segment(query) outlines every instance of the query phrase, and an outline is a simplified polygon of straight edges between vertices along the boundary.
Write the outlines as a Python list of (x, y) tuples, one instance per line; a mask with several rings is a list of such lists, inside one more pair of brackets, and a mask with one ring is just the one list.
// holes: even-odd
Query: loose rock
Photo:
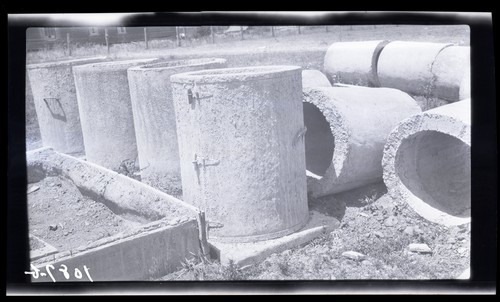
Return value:
[(432, 253), (432, 251), (428, 245), (426, 244), (411, 244), (409, 245), (409, 249), (411, 252), (424, 253)]
[(352, 251), (347, 251), (342, 253), (342, 256), (352, 260), (359, 261), (363, 260), (366, 256), (365, 255), (358, 252)]
[(394, 216), (391, 216), (384, 221), (384, 225), (390, 227), (394, 226), (398, 223), (398, 219)]
[(56, 231), (58, 227), (57, 224), (52, 224), (54, 225), (49, 225), (49, 230), (55, 231), (55, 229)]

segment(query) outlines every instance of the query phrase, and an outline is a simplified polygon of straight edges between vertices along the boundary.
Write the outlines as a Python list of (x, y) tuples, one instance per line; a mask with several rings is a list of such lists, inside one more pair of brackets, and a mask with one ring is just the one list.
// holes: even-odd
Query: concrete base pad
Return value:
[(224, 265), (228, 264), (232, 261), (234, 265), (241, 267), (261, 262), (273, 253), (278, 253), (291, 248), (299, 246), (310, 241), (339, 227), (340, 223), (338, 219), (323, 214), (311, 209), (309, 221), (303, 228), (296, 232), (286, 236), (276, 239), (245, 243), (223, 243), (208, 239), (211, 250), (211, 257), (220, 261)]

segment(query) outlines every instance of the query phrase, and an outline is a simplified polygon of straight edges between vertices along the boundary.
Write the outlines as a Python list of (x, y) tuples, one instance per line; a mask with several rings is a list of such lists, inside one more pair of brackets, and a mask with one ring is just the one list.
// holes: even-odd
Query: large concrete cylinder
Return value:
[(172, 98), (172, 91), (170, 81), (170, 76), (177, 73), (226, 67), (226, 59), (207, 58), (205, 59), (196, 59), (164, 62), (129, 68), (128, 74), (138, 153), (141, 172), (141, 181), (172, 195), (181, 196), (181, 180), (174, 106)]
[(291, 233), (303, 227), (308, 219), (308, 213), (304, 147), (303, 137), (305, 132), (302, 110), (301, 68), (296, 66), (256, 66), (258, 67), (218, 69), (179, 74), (171, 77), (176, 117), (184, 200), (206, 211), (209, 223), (218, 227), (210, 229), (210, 236), (226, 242), (245, 242), (277, 238)]
[(460, 84), (459, 93), (459, 100), (464, 100), (470, 98), (471, 98), (471, 74), (469, 69), (463, 76)]
[(434, 96), (448, 101), (453, 102), (460, 100), (459, 90), (460, 90), (462, 80), (467, 73), (470, 73), (470, 47), (462, 46), (451, 46), (443, 49), (437, 56), (432, 67), (432, 72), (435, 77), (435, 83)]
[(331, 87), (331, 84), (325, 74), (318, 70), (302, 70), (302, 87)]
[(430, 221), (446, 225), (456, 225), (470, 222), (471, 192), (471, 173), (470, 150), (471, 139), (470, 108), (470, 99), (468, 99), (436, 108), (408, 118), (397, 125), (389, 135), (383, 156), (384, 180), (390, 194), (396, 202), (401, 201), (406, 202), (420, 215)]
[(306, 161), (308, 180), (308, 189), (314, 197), (318, 197), (345, 191), (382, 180), (382, 170), (381, 161), (387, 136), (397, 123), (406, 118), (422, 111), (415, 100), (405, 93), (398, 90), (386, 88), (373, 88), (354, 86), (347, 87), (313, 88), (304, 88), (304, 123), (308, 130), (305, 139)]
[(435, 84), (435, 78), (432, 72), (432, 66), (438, 54), (446, 47), (451, 46), (451, 44), (439, 43), (417, 42), (395, 41), (388, 44), (384, 47), (379, 57), (378, 64), (378, 78), (382, 87), (396, 88), (408, 93), (417, 95), (432, 96)]
[(389, 41), (378, 40), (376, 41), (350, 42), (337, 42), (332, 44), (328, 49), (324, 61), (324, 69), (329, 79), (333, 83), (342, 83), (355, 85), (376, 87), (380, 86), (377, 74), (377, 64), (379, 56), (382, 50)]
[(84, 146), (73, 74), (72, 67), (78, 65), (104, 61), (106, 57), (87, 58), (27, 65), (27, 70), (39, 125), (42, 142), (43, 146), (49, 146), (62, 153), (75, 154), (80, 154), (84, 152)]
[(137, 151), (133, 117), (127, 75), (127, 69), (138, 65), (150, 63), (157, 59), (142, 59), (136, 60), (119, 61), (91, 64), (73, 67), (81, 122), (87, 160), (112, 170), (118, 171), (123, 163), (128, 161), (132, 162), (137, 159)]

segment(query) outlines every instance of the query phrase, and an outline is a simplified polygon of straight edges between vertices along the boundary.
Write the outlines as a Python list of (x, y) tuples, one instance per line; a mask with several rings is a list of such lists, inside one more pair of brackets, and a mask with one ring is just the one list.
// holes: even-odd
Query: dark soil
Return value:
[(71, 250), (91, 243), (104, 237), (108, 237), (131, 229), (146, 222), (136, 217), (125, 217), (118, 216), (102, 203), (93, 200), (81, 194), (77, 187), (69, 179), (62, 177), (48, 177), (39, 182), (29, 185), (28, 190), (35, 186), (40, 188), (28, 194), (29, 232), (45, 241), (60, 250)]

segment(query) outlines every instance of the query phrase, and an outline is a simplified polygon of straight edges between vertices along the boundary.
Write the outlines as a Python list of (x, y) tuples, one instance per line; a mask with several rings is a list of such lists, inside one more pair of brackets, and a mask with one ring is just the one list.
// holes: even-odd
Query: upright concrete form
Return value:
[(456, 225), (470, 222), (471, 192), (471, 174), (470, 151), (471, 138), (470, 109), (470, 99), (436, 108), (411, 117), (401, 122), (391, 133), (388, 138), (383, 157), (384, 181), (388, 188), (389, 193), (395, 201), (402, 200), (407, 203), (419, 214), (430, 221), (446, 225)]
[(381, 86), (399, 89), (409, 93), (419, 95), (432, 96), (436, 82), (435, 76), (432, 72), (432, 67), (438, 54), (446, 47), (452, 44), (420, 42), (415, 42), (395, 41), (388, 44), (384, 47), (379, 57), (378, 64), (378, 76)]
[(324, 69), (329, 79), (333, 83), (341, 83), (365, 86), (379, 87), (380, 85), (377, 75), (377, 64), (379, 56), (382, 50), (389, 41), (385, 41), (379, 40), (377, 41), (349, 42), (341, 42), (333, 43), (328, 49), (324, 61)]
[(305, 87), (331, 87), (331, 84), (326, 76), (321, 71), (317, 70), (303, 70), (302, 73), (302, 86)]
[(88, 58), (28, 65), (27, 68), (32, 93), (39, 125), (42, 142), (43, 146), (50, 146), (56, 150), (64, 153), (73, 154), (84, 152), (84, 145), (80, 121), (75, 85), (72, 70), (73, 66), (103, 61), (107, 58), (104, 57)]
[(171, 77), (176, 115), (184, 200), (198, 207), (206, 212), (210, 227), (209, 238), (227, 242), (245, 242), (270, 239), (287, 235), (303, 227), (308, 220), (304, 146), (304, 135), (306, 130), (303, 124), (301, 70), (298, 66), (260, 66), (256, 67), (209, 70), (179, 74)]
[(206, 58), (208, 59), (197, 59), (165, 62), (136, 67), (128, 69), (128, 74), (139, 160), (141, 171), (141, 181), (160, 189), (170, 194), (177, 194), (181, 187), (180, 167), (178, 149), (174, 107), (172, 97), (172, 91), (170, 81), (170, 76), (177, 73), (226, 67), (226, 59)]
[(453, 102), (460, 100), (459, 92), (462, 80), (467, 73), (470, 73), (470, 47), (466, 46), (451, 46), (445, 48), (438, 54), (432, 67), (432, 72), (435, 77), (435, 85), (434, 96), (448, 101)]
[(350, 86), (348, 87), (314, 88), (304, 88), (304, 122), (308, 130), (305, 139), (307, 172), (308, 178), (308, 189), (313, 196), (317, 197), (348, 190), (381, 180), (382, 176), (382, 170), (381, 161), (386, 137), (398, 122), (414, 114), (421, 112), (420, 108), (413, 98), (398, 90), (386, 88), (374, 88)]
[(127, 74), (128, 68), (152, 62), (156, 59), (143, 59), (137, 60), (117, 61), (84, 65), (73, 68), (84, 141), (87, 159), (104, 167), (117, 171), (122, 163), (128, 161), (135, 161), (137, 157), (137, 151), (133, 117)]

